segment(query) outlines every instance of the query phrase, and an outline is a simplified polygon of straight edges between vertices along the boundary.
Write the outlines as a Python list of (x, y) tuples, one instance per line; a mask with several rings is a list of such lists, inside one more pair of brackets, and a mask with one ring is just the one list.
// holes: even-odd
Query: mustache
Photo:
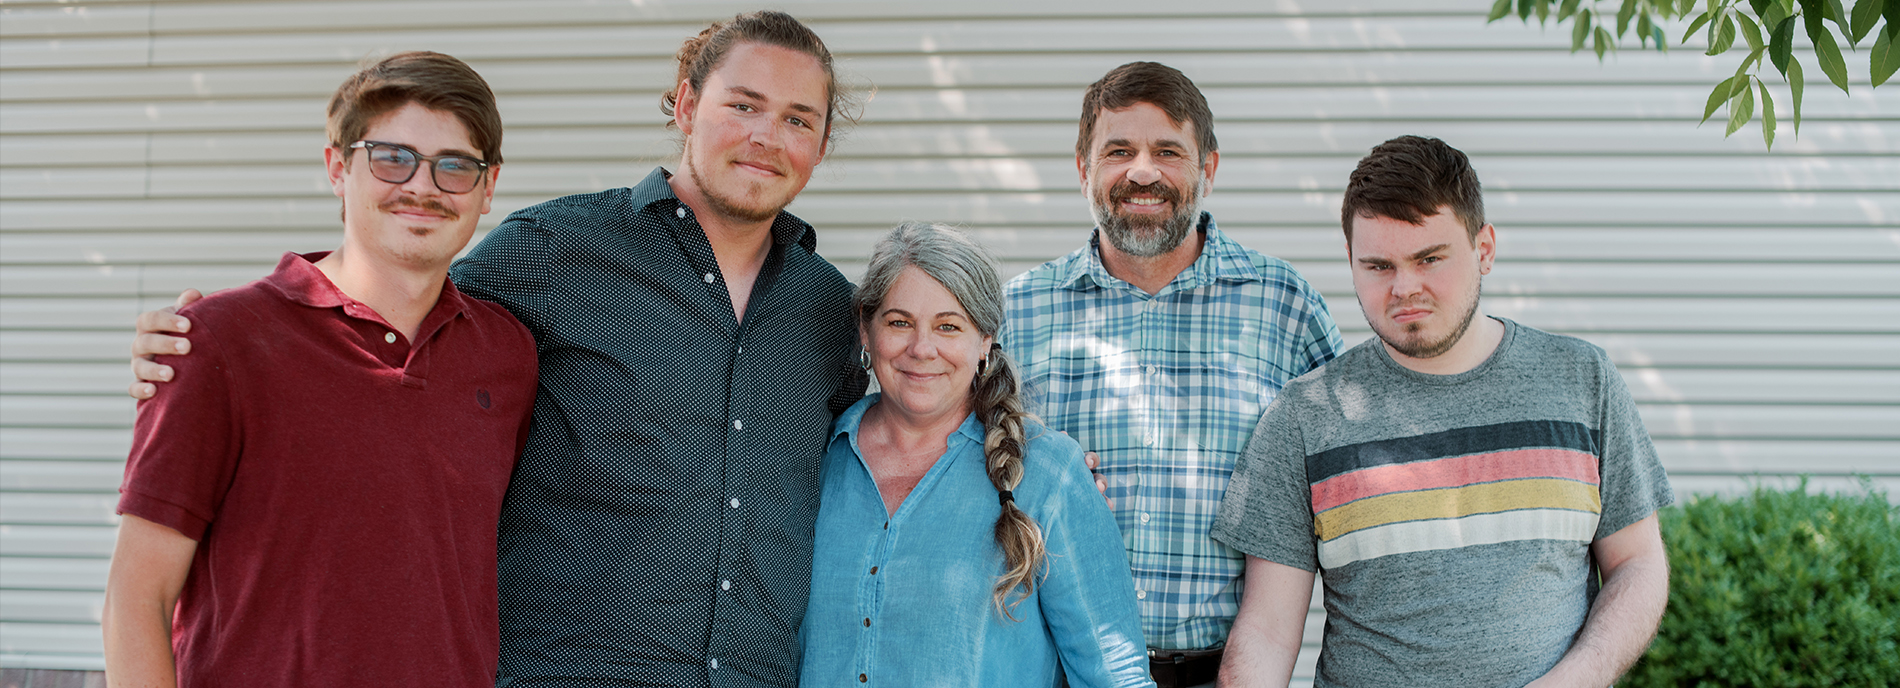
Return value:
[(1109, 200), (1111, 204), (1117, 204), (1138, 193), (1149, 195), (1174, 205), (1179, 206), (1182, 199), (1181, 191), (1159, 180), (1151, 184), (1143, 185), (1123, 180), (1109, 190)]
[(379, 204), (379, 210), (386, 212), (393, 212), (401, 208), (413, 208), (441, 215), (447, 219), (453, 220), (459, 218), (459, 213), (438, 201), (434, 199), (421, 199), (406, 197), (402, 197)]

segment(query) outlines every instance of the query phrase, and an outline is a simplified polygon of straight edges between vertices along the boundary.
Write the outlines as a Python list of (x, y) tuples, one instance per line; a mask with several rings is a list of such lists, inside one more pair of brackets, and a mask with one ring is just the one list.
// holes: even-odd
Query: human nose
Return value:
[(1161, 172), (1152, 155), (1143, 153), (1136, 156), (1128, 169), (1126, 176), (1130, 182), (1146, 186), (1154, 183), (1162, 178)]
[(1417, 271), (1404, 267), (1394, 268), (1390, 288), (1393, 295), (1402, 298), (1409, 297), (1421, 291), (1423, 282)]
[(753, 122), (749, 134), (750, 143), (769, 149), (775, 149), (782, 146), (781, 132), (775, 121), (768, 117), (760, 117)]
[(401, 185), (403, 190), (414, 195), (422, 196), (442, 193), (435, 181), (435, 169), (433, 161), (417, 160), (415, 169), (408, 180)]

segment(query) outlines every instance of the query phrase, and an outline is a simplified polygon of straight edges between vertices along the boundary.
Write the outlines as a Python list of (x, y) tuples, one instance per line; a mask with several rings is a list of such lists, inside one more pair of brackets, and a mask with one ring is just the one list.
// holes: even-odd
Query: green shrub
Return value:
[(1671, 565), (1669, 606), (1652, 647), (1620, 686), (1884, 686), (1900, 684), (1900, 512), (1870, 487), (1858, 495), (1807, 494), (1805, 481), (1791, 492), (1758, 487), (1750, 495), (1733, 498), (1704, 497), (1661, 511), (1660, 522)]

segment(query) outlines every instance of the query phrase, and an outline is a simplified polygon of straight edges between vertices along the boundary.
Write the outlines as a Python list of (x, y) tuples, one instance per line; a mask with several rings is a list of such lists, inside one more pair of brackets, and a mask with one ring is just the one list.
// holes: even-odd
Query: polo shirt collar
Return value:
[[(1200, 256), (1162, 291), (1193, 289), (1221, 282), (1238, 283), (1262, 281), (1263, 277), (1244, 248), (1224, 235), (1217, 227), (1210, 213), (1202, 211), (1197, 232), (1205, 237)], [(1098, 228), (1092, 232), (1089, 244), (1078, 259), (1069, 263), (1066, 272), (1056, 280), (1064, 288), (1076, 291), (1113, 287), (1137, 289), (1107, 271), (1100, 258), (1101, 232)]]
[[(304, 254), (289, 252), (285, 253), (272, 273), (262, 280), (292, 302), (315, 308), (344, 308), (347, 314), (387, 325), (386, 321), (365, 305), (343, 292), (314, 264), (329, 255), (332, 251), (320, 251)], [(419, 338), (424, 338), (449, 320), (465, 314), (469, 307), (468, 299), (456, 288), (451, 280), (445, 277), (441, 293), (431, 311), (423, 320), (419, 328)]]
[[(631, 189), (631, 201), (635, 209), (650, 209), (662, 216), (678, 219), (677, 209), (685, 209), (687, 213), (694, 213), (692, 209), (679, 200), (668, 181), (672, 174), (662, 166), (656, 166), (653, 171)], [(816, 252), (816, 231), (807, 223), (782, 209), (774, 219), (772, 228), (774, 244), (783, 247), (796, 243), (809, 252)]]

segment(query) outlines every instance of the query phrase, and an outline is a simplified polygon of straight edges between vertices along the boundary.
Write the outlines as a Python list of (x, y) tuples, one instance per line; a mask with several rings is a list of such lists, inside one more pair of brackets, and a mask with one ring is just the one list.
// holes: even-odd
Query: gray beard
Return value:
[[(1186, 191), (1180, 210), (1156, 224), (1138, 223), (1132, 218), (1115, 213), (1110, 199), (1091, 199), (1091, 211), (1096, 225), (1114, 248), (1123, 253), (1138, 257), (1153, 257), (1167, 253), (1179, 247), (1191, 231), (1197, 227), (1200, 213), (1198, 203), (1200, 186), (1196, 184)], [(1113, 195), (1107, 191), (1103, 195)]]

